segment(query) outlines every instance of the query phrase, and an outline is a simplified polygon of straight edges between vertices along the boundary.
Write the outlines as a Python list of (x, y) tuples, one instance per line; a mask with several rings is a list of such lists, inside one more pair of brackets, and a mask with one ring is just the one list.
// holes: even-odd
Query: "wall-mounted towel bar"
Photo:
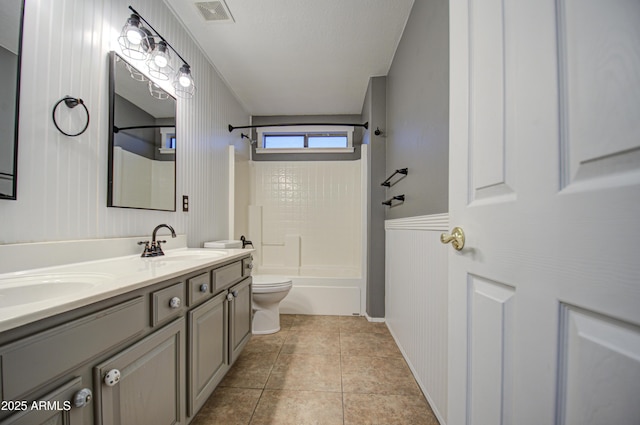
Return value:
[[(405, 199), (405, 195), (404, 194), (400, 195), (394, 196), (386, 201), (382, 202), (382, 204), (387, 206), (391, 207), (404, 203)], [(401, 201), (393, 205), (393, 203), (394, 199), (396, 201)]]
[[(398, 169), (382, 183), (381, 182), (381, 186), (390, 187), (392, 186), (391, 179), (398, 174), (404, 175), (404, 176), (408, 175), (408, 168), (401, 168), (403, 169)], [(400, 179), (393, 183), (394, 184), (396, 183), (401, 179), (405, 177), (401, 177)]]

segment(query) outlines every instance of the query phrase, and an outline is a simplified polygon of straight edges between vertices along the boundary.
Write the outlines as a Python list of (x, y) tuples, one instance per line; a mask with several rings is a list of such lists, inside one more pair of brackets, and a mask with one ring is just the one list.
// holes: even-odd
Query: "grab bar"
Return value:
[[(404, 194), (400, 195), (394, 196), (386, 201), (382, 202), (382, 204), (387, 206), (391, 207), (404, 203), (405, 199), (405, 195)], [(393, 201), (396, 200), (401, 202), (394, 204), (393, 206)]]
[(390, 181), (396, 174), (401, 174), (405, 176), (408, 175), (408, 168), (401, 168), (403, 169), (398, 169), (382, 183), (381, 182), (381, 186), (389, 187), (393, 186), (392, 185)]

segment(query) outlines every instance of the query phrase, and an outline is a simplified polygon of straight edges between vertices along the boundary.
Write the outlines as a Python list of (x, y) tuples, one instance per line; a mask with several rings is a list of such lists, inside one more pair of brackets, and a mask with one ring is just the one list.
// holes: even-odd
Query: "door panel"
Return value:
[[(180, 318), (102, 363), (94, 368), (94, 376), (96, 380), (96, 401), (99, 405), (99, 423), (106, 425), (172, 425), (184, 423), (185, 374), (186, 366), (184, 337), (185, 331), (185, 319)], [(115, 370), (119, 371), (120, 377), (116, 384), (104, 382), (106, 375)]]
[[(560, 64), (563, 101), (562, 108), (563, 128), (562, 147), (565, 154), (563, 165), (566, 184), (594, 179), (599, 180), (618, 176), (617, 184), (637, 183), (640, 160), (640, 92), (640, 33), (638, 29), (640, 20), (640, 1), (612, 0), (607, 2), (604, 8), (600, 0), (559, 0), (560, 15), (558, 22), (561, 53)], [(619, 175), (635, 171), (635, 179)], [(590, 182), (599, 187), (603, 182)]]
[[(478, 5), (471, 4), (470, 10), (473, 24), (470, 28), (470, 67), (475, 71), (471, 74), (470, 89), (470, 131), (469, 140), (472, 162), (470, 170), (472, 179), (470, 201), (489, 198), (510, 193), (512, 189), (507, 182), (505, 124), (505, 82), (503, 73), (505, 68), (504, 43), (503, 2), (499, 0), (491, 0)], [(474, 51), (486, 52), (486, 54), (473, 55)]]
[(470, 381), (471, 415), (477, 424), (496, 424), (505, 423), (504, 419), (510, 417), (513, 374), (512, 364), (513, 356), (513, 322), (515, 311), (515, 288), (474, 276), (470, 276), (470, 312), (471, 322), (469, 328), (471, 352)]
[(467, 0), (451, 0), (450, 5), (450, 224), (464, 228), (466, 243), (462, 251), (449, 250), (449, 371), (448, 424), (556, 424), (637, 423), (639, 401), (637, 384), (640, 368), (635, 342), (640, 324), (640, 263), (635, 245), (640, 238), (640, 63), (640, 1), (556, 0), (492, 1), (481, 6)]
[(621, 425), (636, 425), (640, 416), (640, 404), (638, 398), (640, 391), (640, 327), (572, 306), (562, 305), (562, 317), (561, 364), (559, 370), (559, 391), (558, 423), (593, 425), (607, 423)]
[(189, 370), (190, 376), (188, 411), (188, 416), (194, 416), (206, 401), (214, 389), (223, 378), (228, 369), (228, 314), (226, 297), (228, 293), (224, 292), (188, 313), (190, 358)]

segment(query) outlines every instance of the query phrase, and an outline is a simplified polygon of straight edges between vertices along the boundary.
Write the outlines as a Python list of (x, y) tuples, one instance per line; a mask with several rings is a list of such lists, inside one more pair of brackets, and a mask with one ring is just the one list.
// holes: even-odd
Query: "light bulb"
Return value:
[(154, 61), (156, 65), (160, 68), (164, 68), (168, 63), (167, 57), (161, 54), (156, 54), (154, 57)]
[(131, 44), (138, 45), (141, 43), (142, 39), (142, 34), (141, 34), (139, 29), (135, 28), (131, 28), (127, 30), (126, 35), (127, 39)]
[(184, 75), (181, 75), (179, 78), (179, 82), (181, 86), (185, 87), (189, 87), (191, 84), (191, 80), (188, 76)]

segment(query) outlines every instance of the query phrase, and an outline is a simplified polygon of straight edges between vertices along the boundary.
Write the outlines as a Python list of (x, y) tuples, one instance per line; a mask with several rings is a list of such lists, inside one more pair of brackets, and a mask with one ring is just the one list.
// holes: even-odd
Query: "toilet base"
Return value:
[(280, 326), (279, 307), (274, 310), (269, 310), (265, 309), (261, 310), (254, 310), (254, 316), (252, 322), (252, 334), (271, 334), (280, 331)]

